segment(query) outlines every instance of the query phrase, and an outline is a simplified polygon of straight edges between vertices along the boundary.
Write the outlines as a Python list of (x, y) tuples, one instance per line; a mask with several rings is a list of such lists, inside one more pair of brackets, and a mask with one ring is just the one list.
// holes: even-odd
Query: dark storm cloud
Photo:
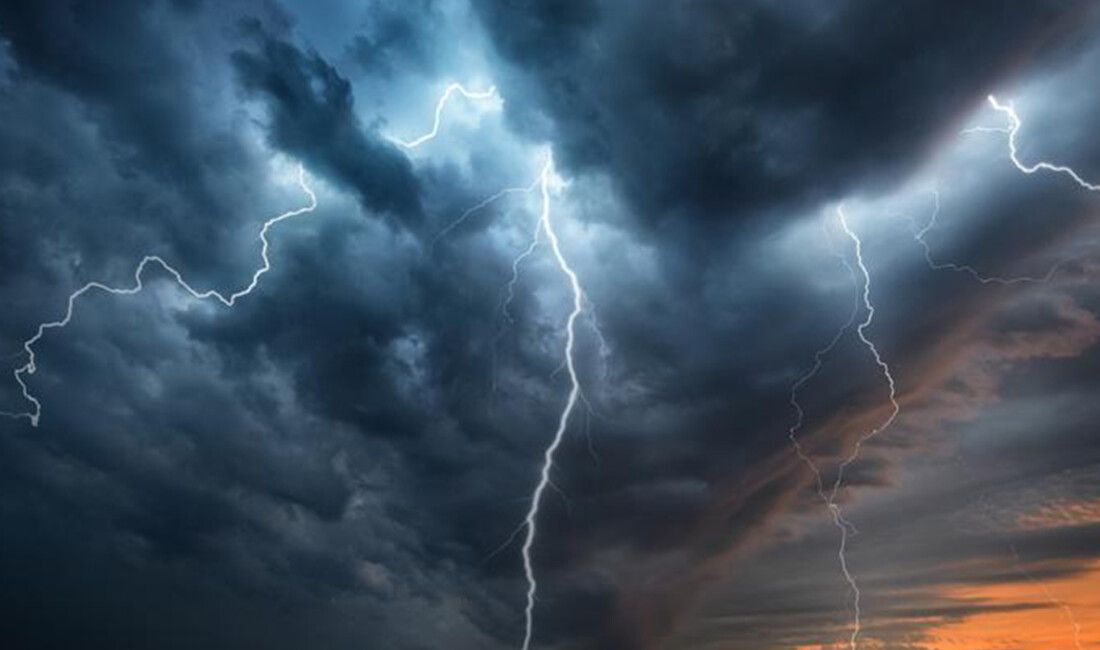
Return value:
[[(736, 593), (717, 610), (757, 619), (697, 640), (700, 646), (737, 636), (764, 648), (785, 620), (807, 642), (826, 642), (843, 616), (830, 530), (788, 531), (779, 517), (820, 507), (804, 493), (809, 477), (787, 446), (789, 384), (848, 314), (854, 296), (846, 271), (803, 223), (824, 201), (900, 184), (1004, 75), (1026, 69), (1080, 21), (1079, 5), (1033, 3), (1013, 11), (989, 4), (848, 3), (836, 5), (653, 3), (630, 12), (610, 3), (477, 4), (475, 16), (433, 2), (371, 4), (347, 42), (326, 43), (273, 3), (25, 3), (0, 7), (0, 32), (8, 42), (0, 75), (0, 262), (7, 313), (0, 315), (5, 353), (58, 311), (69, 291), (92, 278), (125, 281), (142, 253), (163, 252), (206, 286), (224, 287), (256, 268), (258, 223), (306, 200), (295, 188), (273, 188), (268, 163), (303, 164), (321, 202), (317, 212), (271, 231), (273, 268), (256, 292), (231, 310), (195, 305), (169, 283), (153, 279), (138, 298), (86, 297), (72, 326), (43, 340), (33, 387), (46, 406), (41, 430), (0, 422), (0, 539), (5, 628), (18, 630), (23, 647), (93, 646), (331, 648), (508, 648), (521, 637), (523, 580), (515, 544), (491, 555), (520, 522), (567, 385), (559, 370), (565, 285), (559, 271), (538, 256), (524, 267), (508, 327), (498, 319), (500, 289), (512, 272), (513, 220), (526, 237), (530, 209), (507, 203), (440, 241), (430, 240), (457, 211), (515, 179), (506, 129), (410, 157), (384, 139), (385, 118), (370, 106), (430, 116), (431, 107), (401, 103), (402, 75), (453, 77), (459, 49), (491, 45), (506, 63), (492, 71), (519, 137), (550, 142), (570, 183), (553, 202), (611, 351), (607, 357), (583, 322), (578, 355), (593, 412), (587, 441), (579, 417), (559, 457), (540, 521), (536, 642), (570, 648), (635, 650), (676, 645), (731, 572), (762, 589)], [(1028, 423), (1050, 417), (1029, 363), (1090, 386), (1095, 299), (1077, 284), (1034, 300), (927, 272), (905, 220), (859, 216), (880, 310), (872, 333), (898, 371), (904, 404), (932, 424), (902, 423), (902, 431), (965, 429), (1003, 392), (1030, 406)], [(1043, 253), (1076, 233), (1094, 204), (1050, 185), (1022, 186), (1007, 162), (980, 197), (944, 203), (952, 213), (1028, 228), (946, 230), (937, 252), (996, 270), (1046, 262)], [(865, 348), (849, 335), (806, 398), (806, 444), (829, 461), (883, 414), (884, 389)], [(989, 535), (912, 548), (896, 574), (868, 572), (868, 586), (944, 587), (942, 572), (917, 580), (920, 568), (988, 558)], [(851, 472), (860, 493), (896, 488), (900, 457), (931, 451), (943, 440), (931, 434), (884, 443)], [(1007, 467), (982, 477), (990, 491), (1067, 466), (1067, 455), (1022, 442), (1002, 451)], [(1070, 535), (1031, 531), (1016, 540), (1027, 559), (1091, 558), (1085, 524)], [(891, 599), (883, 609), (905, 626), (921, 615), (953, 620), (999, 608), (950, 603), (930, 591), (915, 604)], [(950, 516), (937, 505), (974, 487), (952, 485), (908, 495), (912, 537)], [(893, 512), (867, 512), (867, 530), (890, 530)], [(761, 228), (731, 234), (720, 222), (749, 218)], [(1087, 409), (1058, 436), (1079, 441)], [(964, 575), (974, 581), (998, 579), (984, 564)], [(4, 410), (20, 407), (18, 391), (4, 385)], [(1096, 458), (1091, 444), (1075, 447), (1082, 467)], [(850, 244), (835, 232), (837, 251), (851, 258)], [(888, 562), (888, 546), (867, 561)]]
[[(204, 339), (202, 323), (225, 312), (187, 312), (185, 297), (151, 273), (142, 297), (118, 301), (90, 295), (80, 303), (73, 326), (41, 343), (41, 370), (32, 381), (48, 412), (39, 431), (4, 421), (5, 604), (33, 603), (4, 609), (10, 647), (117, 646), (172, 647), (345, 647), (368, 626), (398, 647), (422, 646), (423, 629), (405, 634), (406, 619), (443, 607), (441, 594), (464, 593), (467, 601), (488, 600), (473, 589), (442, 586), (441, 581), (466, 581), (389, 514), (421, 510), (398, 495), (379, 501), (368, 495), (393, 481), (385, 449), (370, 457), (357, 437), (300, 407), (285, 364), (273, 364), (260, 349), (243, 346), (222, 356)], [(416, 187), (405, 158), (355, 121), (346, 84), (325, 62), (269, 35), (224, 42), (240, 17), (195, 13), (179, 14), (159, 3), (57, 3), (4, 3), (0, 23), (13, 62), (3, 89), (2, 242), (6, 303), (17, 307), (3, 316), (6, 370), (24, 362), (10, 352), (43, 320), (56, 318), (68, 292), (92, 278), (125, 286), (140, 254), (160, 252), (198, 286), (222, 286), (250, 273), (259, 255), (254, 237), (259, 221), (305, 200), (293, 193), (264, 196), (267, 151), (258, 152), (231, 107), (223, 109), (223, 82), (239, 78), (246, 92), (270, 101), (270, 141), (379, 210), (417, 217)], [(239, 316), (253, 339), (269, 342), (314, 338), (326, 322), (375, 323), (383, 348), (399, 329), (384, 320), (322, 300), (314, 323), (299, 319), (319, 307), (307, 287), (288, 315), (306, 330), (285, 334), (262, 304)], [(486, 647), (460, 613), (435, 615), (433, 620), (456, 631), (455, 646)], [(391, 378), (369, 357), (366, 370), (384, 401)], [(322, 368), (356, 359), (327, 348), (310, 360)], [(18, 392), (4, 385), (5, 410), (23, 409)], [(330, 603), (344, 599), (355, 614), (335, 617)], [(192, 56), (191, 46), (210, 48), (209, 60)], [(342, 335), (344, 343), (369, 334), (355, 329)], [(51, 624), (40, 616), (46, 607), (56, 612)], [(367, 560), (385, 571), (360, 569)], [(269, 56), (288, 67), (276, 72)], [(345, 233), (329, 231), (336, 246)], [(364, 261), (341, 260), (344, 269)]]
[(302, 53), (296, 46), (268, 35), (259, 24), (246, 25), (260, 43), (258, 52), (237, 51), (232, 58), (244, 88), (269, 100), (271, 119), (268, 132), (272, 145), (299, 159), (309, 167), (327, 175), (356, 192), (368, 208), (392, 213), (402, 219), (414, 220), (420, 216), (416, 180), (407, 159), (394, 145), (381, 141), (374, 130), (367, 131), (356, 117), (350, 83), (315, 52)]
[(389, 78), (399, 73), (410, 71), (429, 73), (435, 69), (437, 53), (426, 31), (438, 21), (435, 15), (437, 3), (432, 0), (416, 0), (412, 2), (371, 7), (361, 34), (355, 36), (347, 50), (349, 57), (369, 75), (377, 75)]
[(499, 51), (515, 68), (502, 86), (515, 105), (520, 126), (557, 144), (566, 164), (577, 169), (598, 168), (611, 174), (641, 221), (666, 232), (774, 213), (774, 208), (836, 199), (853, 190), (888, 185), (907, 172), (956, 127), (959, 116), (981, 102), (998, 79), (1075, 28), (1087, 4), (1038, 1), (1009, 9), (999, 2), (951, 3), (855, 1), (831, 4), (751, 2), (732, 7), (726, 2), (646, 3), (627, 12), (614, 3), (588, 0), (499, 4), (488, 0), (476, 3)]

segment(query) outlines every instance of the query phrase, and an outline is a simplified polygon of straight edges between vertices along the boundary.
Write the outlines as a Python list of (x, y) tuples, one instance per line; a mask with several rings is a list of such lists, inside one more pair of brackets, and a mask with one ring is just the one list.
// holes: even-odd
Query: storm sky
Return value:
[[(1059, 171), (1023, 172), (1010, 157), (1009, 118), (986, 98), (990, 94), (1019, 114), (1018, 161), (1069, 166), (1088, 181), (1100, 181), (1100, 12), (1093, 2), (597, 0), (13, 0), (0, 3), (0, 357), (0, 627), (3, 648), (498, 650), (521, 647), (525, 626), (524, 519), (572, 382), (563, 366), (572, 290), (539, 226), (539, 171), (553, 159), (546, 187), (556, 235), (585, 292), (574, 354), (583, 398), (571, 416), (538, 512), (533, 648), (563, 650), (848, 649), (856, 605), (838, 556), (840, 533), (789, 437), (797, 418), (790, 391), (839, 332), (837, 342), (796, 396), (805, 418), (793, 436), (828, 483), (864, 437), (836, 499), (850, 525), (845, 561), (860, 589), (860, 648), (927, 650), (1100, 648), (1100, 196)], [(159, 255), (198, 292), (241, 290), (262, 265), (260, 231), (266, 220), (310, 205), (298, 168), (318, 207), (268, 229), (270, 271), (232, 307), (192, 297), (160, 266), (145, 268), (142, 291), (120, 296), (93, 289), (74, 300), (72, 321), (34, 341), (34, 374), (25, 346), (42, 324), (64, 319), (70, 295), (90, 282), (130, 289), (143, 256)], [(439, 136), (412, 150), (398, 144), (430, 131), (438, 100), (451, 82), (491, 98), (452, 97), (441, 110)], [(862, 334), (874, 345), (894, 377), (900, 414), (892, 423), (889, 385)], [(465, 213), (506, 187), (520, 190)]]

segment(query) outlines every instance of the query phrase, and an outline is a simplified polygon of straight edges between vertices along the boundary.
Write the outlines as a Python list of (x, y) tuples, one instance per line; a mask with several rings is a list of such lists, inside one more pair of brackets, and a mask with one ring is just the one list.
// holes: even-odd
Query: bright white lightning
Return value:
[(974, 127), (964, 130), (964, 134), (983, 132), (999, 132), (1007, 134), (1010, 158), (1014, 165), (1024, 174), (1033, 174), (1041, 170), (1067, 175), (1079, 186), (1090, 191), (1100, 191), (1100, 185), (1091, 183), (1083, 179), (1076, 171), (1069, 167), (1044, 161), (1029, 165), (1022, 162), (1018, 156), (1018, 149), (1017, 136), (1022, 126), (1022, 122), (1015, 110), (1012, 101), (1002, 105), (993, 95), (989, 95), (987, 99), (993, 109), (1008, 116), (1010, 125), (1006, 127)]
[(2, 413), (8, 417), (28, 419), (33, 426), (38, 427), (42, 408), (40, 401), (31, 393), (24, 379), (24, 375), (33, 375), (37, 370), (37, 360), (34, 347), (43, 337), (46, 331), (66, 327), (73, 318), (77, 299), (94, 289), (114, 295), (132, 295), (140, 292), (144, 287), (143, 275), (146, 268), (151, 264), (159, 266), (174, 278), (176, 283), (194, 298), (202, 300), (213, 298), (227, 307), (233, 307), (237, 300), (251, 293), (257, 286), (261, 277), (270, 270), (268, 231), (277, 223), (315, 210), (317, 206), (316, 194), (306, 185), (304, 168), (298, 167), (298, 184), (309, 197), (309, 205), (283, 213), (265, 222), (260, 231), (262, 265), (253, 274), (248, 286), (226, 296), (216, 290), (198, 291), (185, 280), (180, 272), (158, 255), (146, 255), (133, 272), (134, 285), (126, 288), (117, 288), (95, 281), (87, 283), (68, 297), (66, 313), (62, 319), (40, 324), (35, 335), (22, 344), (28, 360), (26, 364), (14, 371), (14, 376), (21, 388), (24, 399), (32, 405), (32, 410), (21, 413)]
[[(992, 95), (988, 95), (987, 100), (994, 110), (1007, 116), (1010, 125), (1001, 127), (981, 126), (973, 127), (963, 130), (961, 134), (986, 133), (1003, 133), (1007, 135), (1009, 157), (1015, 167), (1021, 172), (1030, 175), (1042, 170), (1065, 175), (1072, 179), (1077, 185), (1089, 191), (1100, 191), (1100, 185), (1085, 181), (1073, 168), (1044, 161), (1029, 165), (1020, 160), (1017, 137), (1023, 124), (1012, 102), (1002, 103)], [(940, 196), (938, 190), (931, 190), (934, 197), (934, 207), (931, 217), (923, 227), (918, 228), (914, 221), (910, 219), (916, 241), (922, 247), (927, 265), (934, 270), (948, 270), (969, 275), (975, 280), (983, 284), (1011, 285), (1029, 283), (1046, 283), (1051, 281), (1055, 274), (1070, 260), (1063, 260), (1054, 265), (1042, 276), (1022, 276), (1010, 277), (985, 275), (970, 265), (935, 261), (930, 246), (925, 237), (934, 227), (940, 211)]]
[[(849, 644), (851, 650), (856, 650), (862, 627), (861, 594), (858, 584), (849, 568), (846, 552), (849, 537), (857, 531), (845, 517), (837, 501), (847, 468), (857, 460), (865, 442), (888, 428), (900, 413), (900, 405), (897, 400), (895, 382), (889, 367), (882, 358), (875, 344), (868, 338), (866, 330), (873, 324), (875, 309), (870, 297), (871, 277), (862, 255), (862, 241), (849, 226), (842, 206), (837, 206), (838, 220), (842, 229), (855, 245), (855, 256), (862, 281), (857, 283), (855, 271), (845, 257), (838, 255), (852, 277), (853, 283), (861, 285), (848, 319), (839, 329), (827, 345), (815, 352), (814, 361), (809, 370), (792, 385), (789, 401), (796, 415), (796, 421), (788, 430), (788, 437), (798, 456), (811, 470), (814, 475), (818, 494), (825, 504), (840, 535), (838, 554), (841, 570), (853, 596), (854, 613)], [(804, 411), (798, 400), (798, 391), (817, 375), (826, 357), (839, 343), (854, 323), (861, 305), (867, 314), (855, 329), (859, 338), (870, 352), (888, 384), (891, 413), (884, 422), (856, 440), (850, 453), (838, 466), (836, 478), (830, 488), (826, 489), (820, 469), (802, 446), (796, 435), (803, 426)]]
[(388, 138), (393, 142), (407, 149), (414, 149), (436, 137), (440, 130), (443, 112), (448, 102), (455, 93), (460, 94), (468, 100), (479, 101), (490, 99), (496, 95), (496, 87), (490, 87), (487, 91), (479, 92), (467, 90), (463, 85), (456, 83), (450, 83), (438, 101), (435, 109), (433, 126), (430, 131), (412, 140), (408, 141), (394, 137)]
[(884, 361), (873, 341), (868, 338), (866, 331), (873, 323), (876, 310), (870, 298), (871, 276), (863, 258), (862, 241), (859, 237), (849, 226), (842, 206), (838, 206), (837, 211), (839, 222), (843, 230), (854, 243), (857, 266), (863, 279), (862, 286), (862, 301), (866, 315), (864, 319), (856, 328), (857, 336), (871, 353), (889, 387), (890, 415), (879, 425), (857, 439), (848, 457), (839, 465), (828, 501), (829, 508), (833, 514), (834, 520), (841, 532), (841, 542), (838, 554), (842, 570), (853, 594), (854, 616), (850, 644), (851, 649), (855, 650), (861, 629), (860, 591), (858, 585), (849, 570), (845, 553), (850, 530), (850, 525), (843, 518), (836, 500), (843, 483), (845, 472), (859, 457), (862, 447), (866, 442), (891, 426), (901, 411), (897, 397), (896, 384), (889, 365)]
[[(474, 213), (511, 194), (530, 193), (538, 189), (541, 197), (541, 208), (535, 231), (529, 244), (512, 262), (512, 275), (506, 287), (506, 295), (502, 302), (502, 314), (510, 323), (512, 319), (509, 311), (522, 263), (531, 256), (540, 244), (540, 235), (545, 234), (553, 257), (559, 269), (568, 281), (572, 295), (572, 308), (566, 320), (566, 341), (563, 366), (570, 378), (570, 389), (551, 442), (545, 449), (538, 482), (532, 494), (529, 509), (522, 523), (503, 545), (489, 556), (496, 555), (513, 540), (521, 529), (526, 529), (522, 553), (525, 576), (528, 584), (525, 612), (525, 631), (522, 650), (529, 650), (533, 633), (533, 615), (538, 586), (532, 559), (532, 553), (537, 535), (537, 521), (543, 496), (548, 488), (556, 489), (551, 476), (556, 454), (563, 441), (572, 415), (578, 402), (584, 399), (575, 364), (576, 323), (585, 311), (586, 298), (578, 276), (563, 254), (559, 238), (554, 228), (551, 211), (550, 188), (554, 171), (553, 155), (549, 153), (541, 172), (530, 186), (503, 189), (468, 209), (436, 235), (431, 245), (459, 226)], [(471, 100), (486, 100), (496, 94), (495, 86), (482, 93), (471, 92), (458, 84), (450, 84), (437, 102), (433, 127), (428, 133), (410, 141), (390, 139), (407, 149), (414, 149), (438, 135), (443, 111), (448, 100), (457, 92)], [(601, 332), (593, 319), (592, 325), (601, 343), (601, 350), (607, 349)]]
[(540, 176), (540, 190), (542, 206), (539, 222), (547, 238), (552, 253), (561, 271), (567, 278), (572, 292), (572, 309), (566, 321), (565, 365), (571, 381), (569, 393), (552, 440), (544, 453), (540, 479), (532, 495), (530, 507), (525, 518), (526, 534), (522, 550), (524, 569), (528, 584), (525, 618), (525, 633), (522, 650), (529, 650), (533, 631), (533, 613), (538, 584), (534, 572), (531, 556), (537, 534), (537, 520), (543, 494), (551, 484), (551, 474), (556, 453), (562, 442), (571, 416), (580, 396), (580, 384), (574, 362), (575, 326), (584, 309), (584, 293), (577, 275), (564, 256), (551, 217), (549, 186), (553, 169), (552, 155), (547, 161)]

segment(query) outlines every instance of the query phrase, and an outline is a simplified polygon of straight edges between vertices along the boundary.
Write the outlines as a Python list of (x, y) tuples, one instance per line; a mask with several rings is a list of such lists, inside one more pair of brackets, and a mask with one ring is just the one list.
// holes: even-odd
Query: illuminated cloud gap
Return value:
[(309, 197), (310, 205), (283, 213), (265, 222), (259, 233), (259, 238), (262, 243), (261, 254), (263, 264), (253, 274), (250, 282), (246, 287), (227, 296), (216, 290), (198, 291), (185, 280), (180, 272), (158, 255), (146, 255), (133, 272), (134, 286), (127, 288), (117, 288), (95, 281), (87, 283), (68, 297), (66, 314), (62, 319), (40, 324), (35, 335), (23, 343), (23, 348), (27, 355), (27, 363), (13, 372), (14, 376), (21, 388), (24, 399), (32, 405), (32, 410), (21, 413), (1, 413), (7, 417), (28, 419), (33, 426), (38, 427), (42, 409), (41, 402), (30, 392), (23, 375), (33, 375), (37, 370), (37, 360), (34, 347), (43, 337), (46, 331), (66, 327), (73, 318), (77, 299), (94, 289), (114, 295), (131, 295), (139, 293), (144, 287), (143, 275), (146, 267), (152, 264), (157, 265), (173, 277), (175, 283), (196, 299), (204, 300), (213, 298), (227, 307), (233, 307), (238, 299), (248, 295), (258, 286), (260, 278), (270, 270), (268, 231), (277, 223), (300, 215), (313, 212), (317, 206), (316, 194), (306, 185), (304, 168), (298, 167), (298, 184)]

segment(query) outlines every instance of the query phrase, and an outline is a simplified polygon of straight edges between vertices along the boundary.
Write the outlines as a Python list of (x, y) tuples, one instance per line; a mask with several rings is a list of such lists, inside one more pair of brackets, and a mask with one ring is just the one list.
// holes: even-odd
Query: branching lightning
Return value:
[[(466, 210), (433, 238), (431, 247), (477, 212), (511, 194), (529, 194), (537, 190), (541, 199), (540, 214), (529, 245), (512, 261), (512, 272), (501, 303), (502, 316), (511, 323), (510, 305), (513, 301), (522, 263), (536, 251), (544, 235), (558, 268), (568, 281), (572, 297), (572, 307), (566, 319), (563, 367), (569, 375), (570, 388), (551, 442), (545, 449), (538, 481), (530, 499), (530, 505), (523, 521), (503, 545), (492, 553), (490, 557), (500, 552), (525, 528), (525, 535), (522, 550), (523, 565), (527, 584), (525, 615), (525, 630), (522, 650), (530, 650), (533, 634), (534, 610), (538, 587), (532, 557), (537, 535), (537, 520), (546, 489), (557, 489), (552, 480), (552, 473), (557, 452), (563, 441), (572, 415), (578, 403), (584, 399), (575, 363), (576, 323), (585, 312), (586, 297), (577, 274), (562, 251), (561, 243), (553, 224), (550, 191), (555, 168), (552, 154), (548, 153), (546, 161), (537, 177), (529, 186), (507, 188), (499, 191)], [(439, 134), (443, 110), (449, 100), (456, 92), (471, 100), (491, 99), (496, 93), (495, 87), (480, 93), (469, 91), (459, 84), (450, 84), (437, 102), (433, 127), (429, 132), (410, 141), (391, 138), (396, 144), (411, 150), (435, 138)], [(592, 327), (599, 338), (601, 354), (608, 350), (596, 321), (592, 320)]]
[[(798, 395), (802, 388), (815, 377), (823, 366), (825, 358), (832, 352), (855, 322), (861, 302), (859, 294), (855, 293), (852, 309), (847, 320), (842, 324), (828, 344), (816, 351), (813, 357), (813, 362), (808, 370), (792, 384), (789, 396), (789, 403), (796, 415), (796, 419), (789, 429), (787, 435), (798, 456), (814, 475), (818, 494), (828, 504), (828, 500), (821, 471), (806, 451), (797, 436), (804, 424), (805, 412), (798, 399)], [(855, 271), (846, 257), (834, 251), (833, 253), (847, 270), (851, 278), (853, 286), (857, 285)], [(831, 250), (833, 246), (827, 227), (825, 231)]]
[[(1029, 175), (1042, 171), (1046, 171), (1065, 175), (1072, 179), (1077, 185), (1089, 191), (1100, 191), (1100, 186), (1086, 181), (1073, 168), (1044, 161), (1029, 165), (1020, 160), (1017, 140), (1022, 122), (1012, 102), (1002, 103), (991, 94), (986, 99), (993, 109), (1008, 117), (1009, 126), (979, 126), (967, 128), (961, 132), (965, 135), (979, 133), (1003, 133), (1007, 135), (1009, 157), (1014, 166), (1021, 172)], [(918, 227), (914, 219), (909, 219), (914, 232), (914, 237), (923, 250), (925, 259), (929, 267), (934, 270), (947, 270), (968, 275), (981, 284), (1012, 285), (1030, 283), (1048, 283), (1069, 260), (1061, 260), (1053, 266), (1043, 276), (1016, 276), (1012, 277), (985, 275), (972, 266), (950, 262), (940, 262), (935, 260), (926, 236), (935, 226), (940, 210), (940, 193), (933, 188), (934, 206), (930, 219), (922, 226)]]
[(456, 92), (469, 100), (478, 101), (490, 99), (496, 95), (496, 88), (492, 87), (482, 92), (469, 91), (462, 85), (458, 83), (450, 83), (438, 101), (435, 109), (433, 126), (427, 133), (409, 141), (394, 137), (388, 138), (393, 142), (407, 149), (414, 149), (436, 137), (440, 130), (443, 112), (448, 102)]
[(1007, 134), (1010, 159), (1019, 171), (1025, 174), (1033, 174), (1041, 170), (1063, 174), (1069, 177), (1079, 186), (1090, 191), (1100, 191), (1100, 185), (1091, 183), (1083, 179), (1076, 171), (1069, 167), (1048, 162), (1042, 161), (1030, 165), (1026, 164), (1019, 159), (1017, 137), (1022, 126), (1022, 122), (1015, 110), (1012, 101), (1002, 105), (992, 94), (986, 98), (993, 109), (1006, 115), (1009, 120), (1009, 127), (972, 127), (964, 130), (962, 134), (998, 132)]
[(533, 613), (537, 591), (537, 581), (535, 577), (531, 556), (537, 534), (537, 520), (543, 494), (550, 484), (555, 455), (563, 440), (570, 418), (580, 396), (580, 384), (574, 361), (575, 327), (578, 318), (583, 314), (584, 294), (578, 276), (569, 264), (562, 252), (559, 239), (553, 227), (551, 216), (549, 187), (551, 174), (553, 170), (553, 158), (549, 156), (540, 176), (540, 192), (542, 200), (542, 208), (539, 222), (547, 238), (552, 253), (561, 271), (567, 277), (572, 293), (572, 309), (566, 321), (566, 344), (564, 354), (566, 367), (570, 380), (570, 389), (553, 438), (544, 453), (540, 479), (531, 498), (531, 504), (525, 519), (526, 533), (522, 551), (525, 572), (528, 584), (527, 599), (525, 614), (525, 633), (522, 650), (529, 650), (533, 631)]
[(863, 279), (862, 286), (862, 301), (866, 314), (865, 318), (856, 328), (857, 336), (871, 353), (889, 387), (890, 414), (882, 423), (857, 439), (849, 456), (839, 465), (829, 498), (829, 506), (842, 533), (839, 554), (842, 569), (853, 593), (854, 615), (850, 646), (855, 650), (861, 629), (860, 591), (848, 568), (845, 553), (850, 526), (843, 520), (836, 499), (841, 488), (847, 468), (857, 460), (863, 446), (866, 442), (891, 426), (901, 411), (897, 397), (896, 384), (889, 365), (885, 362), (875, 344), (867, 337), (866, 330), (872, 325), (876, 311), (870, 297), (871, 277), (863, 257), (862, 240), (849, 226), (842, 206), (838, 206), (837, 210), (840, 226), (854, 243), (857, 266)]
[(1057, 273), (1068, 260), (1061, 261), (1054, 265), (1042, 276), (1020, 276), (1010, 277), (985, 275), (970, 265), (959, 264), (951, 262), (939, 262), (935, 260), (926, 236), (935, 226), (941, 207), (939, 191), (934, 189), (930, 191), (934, 198), (934, 206), (930, 217), (925, 225), (918, 227), (914, 218), (909, 218), (915, 239), (922, 248), (927, 265), (933, 270), (947, 270), (968, 275), (981, 284), (1012, 285), (1030, 283), (1049, 283)]
[[(857, 532), (853, 524), (846, 519), (837, 500), (843, 485), (846, 471), (858, 458), (865, 442), (890, 427), (900, 412), (900, 405), (897, 399), (896, 384), (889, 366), (882, 358), (876, 346), (865, 331), (874, 323), (875, 308), (870, 297), (871, 277), (862, 255), (862, 241), (848, 224), (842, 205), (837, 207), (837, 216), (841, 228), (854, 244), (856, 261), (862, 281), (857, 283), (855, 270), (845, 257), (838, 255), (850, 274), (854, 284), (861, 285), (848, 319), (840, 328), (827, 345), (815, 352), (814, 361), (809, 370), (792, 385), (789, 402), (796, 415), (796, 421), (788, 430), (788, 437), (799, 457), (813, 472), (818, 493), (825, 504), (840, 535), (838, 555), (841, 570), (853, 597), (853, 619), (849, 645), (852, 650), (856, 650), (862, 627), (861, 590), (849, 567), (846, 553), (849, 537)], [(856, 327), (857, 337), (871, 353), (889, 387), (890, 414), (882, 423), (856, 440), (850, 453), (839, 465), (832, 485), (827, 490), (821, 471), (799, 441), (797, 435), (803, 425), (804, 410), (798, 400), (798, 391), (818, 373), (826, 357), (836, 347), (853, 325), (861, 305), (867, 316)]]
[(134, 286), (118, 288), (96, 281), (89, 282), (68, 296), (66, 313), (62, 319), (40, 324), (34, 336), (23, 343), (23, 349), (27, 356), (27, 362), (13, 373), (16, 381), (20, 386), (24, 399), (31, 404), (31, 410), (20, 413), (2, 413), (8, 417), (28, 419), (33, 426), (37, 427), (41, 418), (42, 404), (31, 392), (24, 378), (37, 372), (37, 359), (34, 347), (43, 337), (48, 330), (61, 329), (67, 326), (73, 318), (77, 300), (85, 294), (94, 290), (116, 295), (131, 295), (139, 293), (144, 287), (144, 270), (151, 265), (157, 265), (172, 276), (176, 284), (196, 299), (202, 300), (213, 299), (227, 307), (233, 307), (238, 299), (250, 294), (258, 285), (260, 278), (270, 270), (268, 231), (277, 223), (315, 210), (317, 206), (316, 194), (306, 185), (304, 168), (298, 167), (298, 184), (310, 199), (309, 205), (283, 213), (266, 221), (260, 231), (262, 265), (253, 274), (248, 286), (227, 296), (216, 290), (198, 291), (188, 283), (180, 272), (158, 255), (146, 255), (133, 272)]

